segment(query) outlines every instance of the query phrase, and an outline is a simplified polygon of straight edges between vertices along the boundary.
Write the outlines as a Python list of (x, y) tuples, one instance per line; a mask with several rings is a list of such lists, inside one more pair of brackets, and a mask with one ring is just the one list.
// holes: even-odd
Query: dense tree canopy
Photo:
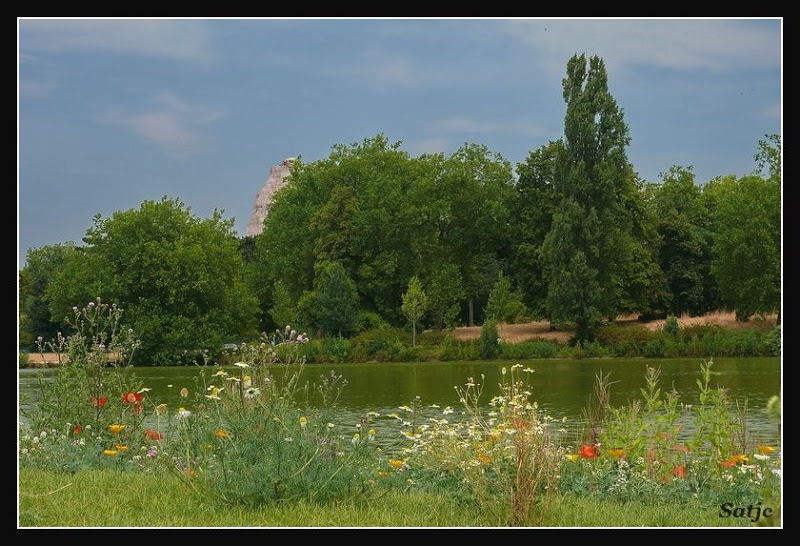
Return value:
[(143, 343), (138, 353), (141, 364), (180, 364), (193, 362), (204, 350), (216, 354), (225, 342), (254, 329), (255, 301), (243, 282), (243, 263), (231, 222), (216, 212), (208, 219), (197, 218), (180, 200), (163, 198), (160, 202), (145, 201), (140, 208), (117, 212), (108, 218), (95, 217), (93, 226), (86, 231), (84, 251), (70, 255), (70, 263), (60, 270), (48, 288), (47, 295), (54, 319), (65, 317), (72, 306), (90, 301), (97, 297), (123, 307), (125, 325), (132, 327)]
[(503, 156), (480, 144), (466, 143), (454, 152), (412, 156), (381, 134), (350, 145), (336, 144), (327, 159), (293, 163), (289, 182), (275, 195), (261, 235), (237, 239), (232, 222), (216, 212), (209, 218), (197, 218), (178, 198), (143, 202), (140, 208), (95, 218), (81, 245), (68, 243), (29, 250), (25, 268), (19, 272), (20, 345), (30, 349), (36, 336), (53, 337), (73, 308), (99, 297), (125, 308), (124, 318), (144, 343), (138, 354), (142, 364), (188, 363), (230, 341), (238, 341), (287, 324), (326, 336), (347, 336), (372, 327), (409, 327), (415, 334), (419, 327), (448, 328), (492, 319), (507, 322), (530, 316), (577, 326), (579, 340), (590, 338), (594, 327), (623, 313), (639, 313), (642, 317), (703, 313), (720, 308), (735, 309), (741, 319), (781, 308), (781, 136), (769, 135), (758, 141), (753, 174), (741, 177), (727, 175), (699, 185), (690, 166), (669, 166), (658, 183), (642, 181), (626, 155), (631, 138), (622, 111), (609, 90), (606, 67), (601, 58), (576, 55), (569, 60), (562, 88), (566, 107), (563, 136), (534, 148), (515, 170)]

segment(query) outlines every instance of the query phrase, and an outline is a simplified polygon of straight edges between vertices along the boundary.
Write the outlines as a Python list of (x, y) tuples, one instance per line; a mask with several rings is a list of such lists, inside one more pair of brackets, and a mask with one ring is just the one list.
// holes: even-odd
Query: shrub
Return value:
[(679, 330), (679, 326), (678, 319), (673, 314), (667, 317), (664, 325), (663, 330), (666, 333), (674, 336), (678, 334)]
[(497, 327), (497, 323), (493, 320), (488, 320), (482, 325), (480, 336), (480, 357), (483, 359), (492, 359), (496, 357), (499, 351), (499, 337)]
[(21, 351), (19, 351), (19, 368), (27, 368), (28, 366), (29, 361), (29, 357), (28, 353)]

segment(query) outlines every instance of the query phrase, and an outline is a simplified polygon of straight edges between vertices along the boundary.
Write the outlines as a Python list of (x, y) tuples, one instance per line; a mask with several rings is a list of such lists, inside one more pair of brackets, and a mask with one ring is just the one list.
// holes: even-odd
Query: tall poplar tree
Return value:
[(592, 328), (598, 325), (604, 317), (615, 318), (626, 287), (626, 269), (630, 267), (633, 244), (631, 215), (626, 207), (631, 193), (635, 191), (634, 174), (627, 159), (626, 148), (630, 140), (622, 111), (609, 91), (605, 65), (601, 57), (574, 55), (567, 63), (567, 74), (562, 83), (566, 109), (563, 144), (559, 150), (555, 165), (554, 186), (556, 204), (551, 227), (542, 249), (548, 280), (547, 305), (551, 322), (576, 322), (579, 339), (586, 339)]

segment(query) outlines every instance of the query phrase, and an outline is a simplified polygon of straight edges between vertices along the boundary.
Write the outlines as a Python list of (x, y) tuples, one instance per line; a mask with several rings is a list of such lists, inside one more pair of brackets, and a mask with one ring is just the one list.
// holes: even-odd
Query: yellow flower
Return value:
[(121, 452), (127, 451), (128, 448), (127, 445), (119, 444), (115, 444), (115, 448), (119, 451), (123, 451)]
[(757, 447), (758, 451), (763, 454), (772, 454), (775, 450), (775, 448), (771, 446), (765, 445), (760, 445), (758, 446)]
[(107, 449), (103, 451), (103, 455), (104, 454), (108, 456), (114, 456), (117, 454), (117, 450)]
[(579, 454), (568, 454), (567, 456), (566, 454), (566, 459), (570, 461), (570, 462), (574, 462), (578, 461), (579, 457)]
[(110, 430), (113, 434), (118, 434), (125, 428), (125, 424), (112, 424), (108, 426)]
[(182, 388), (180, 392), (180, 396), (183, 398), (185, 398), (188, 396), (189, 392), (189, 390), (185, 387), (183, 388)]
[(228, 438), (229, 436), (227, 432), (223, 429), (220, 428), (215, 431), (214, 435), (219, 438)]
[(500, 439), (502, 435), (501, 434), (500, 432), (491, 432), (490, 434), (489, 432), (488, 438), (492, 441), (496, 441)]
[(167, 408), (167, 404), (163, 403), (162, 403), (156, 406), (156, 412), (159, 414), (163, 413)]
[(737, 463), (741, 462), (746, 463), (749, 461), (749, 457), (747, 455), (741, 454), (735, 454), (737, 455), (732, 455), (729, 460), (733, 460), (736, 464)]
[(301, 416), (299, 419), (299, 423), (302, 429), (303, 428), (307, 425), (308, 420), (305, 416)]
[(488, 464), (491, 463), (491, 458), (488, 456), (484, 454), (479, 454), (477, 458), (480, 462), (484, 464)]
[(403, 466), (405, 462), (406, 461), (394, 459), (389, 459), (389, 464), (394, 468), (399, 468)]
[(619, 458), (625, 455), (625, 451), (622, 449), (611, 449), (607, 451), (610, 455), (616, 458)]
[(383, 477), (389, 476), (389, 472), (379, 471), (377, 472), (378, 476)]

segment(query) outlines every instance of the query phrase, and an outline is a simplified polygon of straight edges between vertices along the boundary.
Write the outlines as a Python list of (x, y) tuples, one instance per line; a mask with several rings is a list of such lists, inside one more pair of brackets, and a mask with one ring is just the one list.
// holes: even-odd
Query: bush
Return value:
[(21, 351), (19, 351), (19, 368), (27, 368), (28, 366), (29, 361), (29, 357), (28, 353)]
[(666, 320), (663, 329), (664, 332), (670, 335), (674, 336), (678, 334), (679, 330), (679, 326), (678, 319), (674, 315), (670, 315)]
[(481, 358), (486, 360), (495, 358), (499, 351), (499, 338), (497, 324), (494, 320), (488, 320), (482, 325), (480, 336), (480, 354)]
[(773, 356), (780, 356), (782, 348), (781, 345), (781, 326), (777, 325), (770, 333), (767, 343)]

